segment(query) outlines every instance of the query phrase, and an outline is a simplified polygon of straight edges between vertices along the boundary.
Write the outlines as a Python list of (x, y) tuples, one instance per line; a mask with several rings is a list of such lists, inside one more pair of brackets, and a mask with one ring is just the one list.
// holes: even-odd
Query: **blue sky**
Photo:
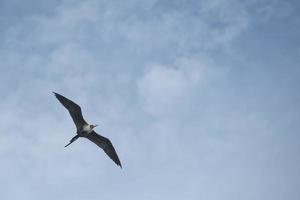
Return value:
[[(77, 1), (0, 0), (0, 97), (1, 118), (0, 135), (0, 189), (1, 199), (75, 199), (104, 199), (108, 200), (127, 199), (145, 199), (234, 200), (299, 199), (300, 137), (300, 96), (299, 92), (300, 78), (300, 5), (297, 1), (261, 0), (246, 1), (238, 0), (159, 1), (153, 0), (138, 1), (134, 0), (120, 1), (95, 0)], [(51, 91), (61, 93), (81, 105), (84, 115), (88, 122), (98, 124), (97, 132), (111, 139), (125, 168), (121, 171), (97, 146), (82, 138), (67, 148), (62, 148), (74, 134), (75, 128), (67, 112), (54, 97)]]

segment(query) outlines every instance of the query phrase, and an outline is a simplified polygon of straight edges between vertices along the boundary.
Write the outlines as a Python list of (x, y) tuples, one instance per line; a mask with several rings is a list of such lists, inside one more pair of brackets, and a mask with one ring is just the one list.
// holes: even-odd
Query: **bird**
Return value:
[(67, 98), (55, 92), (53, 92), (55, 96), (62, 105), (68, 110), (75, 125), (77, 130), (76, 129), (76, 134), (69, 142), (65, 147), (69, 146), (71, 144), (79, 138), (81, 137), (86, 138), (97, 145), (99, 147), (117, 164), (122, 170), (122, 165), (117, 154), (115, 149), (109, 139), (101, 135), (96, 133), (93, 129), (99, 125), (88, 124), (83, 117), (81, 109), (81, 107), (74, 102)]

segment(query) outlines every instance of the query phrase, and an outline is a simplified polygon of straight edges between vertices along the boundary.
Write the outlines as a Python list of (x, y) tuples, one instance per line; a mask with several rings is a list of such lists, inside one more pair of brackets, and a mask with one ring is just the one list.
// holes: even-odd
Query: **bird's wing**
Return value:
[(72, 101), (61, 95), (57, 93), (53, 92), (54, 93), (56, 97), (60, 102), (69, 112), (78, 130), (79, 129), (84, 125), (88, 123), (84, 120), (84, 119), (82, 114), (80, 106), (75, 103)]
[(117, 154), (110, 140), (109, 139), (102, 136), (98, 134), (94, 131), (90, 132), (92, 133), (87, 134), (86, 138), (87, 138), (98, 146), (103, 149), (106, 154), (119, 166), (122, 168), (122, 166)]

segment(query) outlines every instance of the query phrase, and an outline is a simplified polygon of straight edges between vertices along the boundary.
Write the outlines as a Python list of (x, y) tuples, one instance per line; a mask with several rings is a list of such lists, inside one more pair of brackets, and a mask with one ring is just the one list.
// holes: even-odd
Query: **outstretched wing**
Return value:
[(94, 131), (90, 132), (92, 133), (87, 134), (87, 136), (84, 136), (87, 138), (98, 146), (103, 149), (106, 154), (119, 166), (122, 168), (122, 166), (117, 154), (110, 140), (109, 139), (102, 136), (98, 134)]
[(78, 130), (79, 129), (84, 125), (88, 123), (84, 120), (84, 119), (82, 114), (80, 106), (75, 103), (72, 101), (61, 95), (57, 93), (53, 92), (54, 93), (56, 97), (60, 102), (69, 112)]

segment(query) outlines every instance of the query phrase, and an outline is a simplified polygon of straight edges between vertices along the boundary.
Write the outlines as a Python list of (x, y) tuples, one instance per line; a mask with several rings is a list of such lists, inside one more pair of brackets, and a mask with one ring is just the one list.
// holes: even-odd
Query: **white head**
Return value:
[(90, 125), (90, 129), (93, 130), (93, 128), (97, 127), (99, 125)]

